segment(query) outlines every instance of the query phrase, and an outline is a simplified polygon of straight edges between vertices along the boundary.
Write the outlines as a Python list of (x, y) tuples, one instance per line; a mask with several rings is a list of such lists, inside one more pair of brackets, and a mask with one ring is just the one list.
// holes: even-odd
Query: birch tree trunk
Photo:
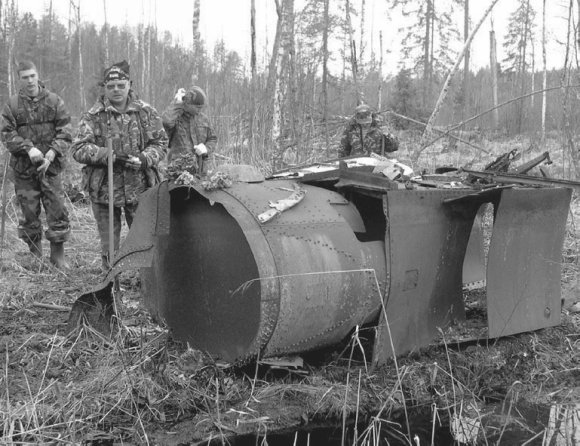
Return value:
[(448, 92), (453, 77), (457, 71), (469, 46), (485, 19), (499, 0), (491, 0), (490, 4), (468, 38), (455, 64), (449, 73), (446, 79), (442, 90), (436, 103), (433, 111), (427, 123), (421, 142), (419, 149), (414, 155), (415, 162), (420, 154), (427, 146), (427, 142), (432, 136), (433, 130), (433, 126)]
[(281, 15), (278, 17), (281, 22), (281, 26), (280, 43), (278, 47), (278, 51), (275, 55), (275, 66), (274, 93), (273, 97), (274, 101), (273, 107), (272, 126), (272, 139), (276, 148), (279, 155), (282, 147), (281, 144), (282, 108), (283, 96), (283, 77), (285, 62), (288, 61), (289, 55), (285, 54), (292, 45), (291, 41), (293, 32), (290, 28), (292, 18), (294, 2), (293, 0), (282, 0), (281, 9)]
[(254, 139), (254, 130), (256, 110), (256, 91), (257, 73), (256, 44), (256, 19), (255, 0), (251, 0), (250, 22), (251, 56), (250, 62), (251, 64), (251, 109), (249, 115), (249, 127), (248, 142), (250, 151), (252, 155), (256, 152), (256, 147)]
[(201, 8), (200, 7), (200, 0), (194, 0), (194, 5), (192, 22), (193, 44), (193, 64), (191, 78), (191, 84), (194, 85), (199, 77), (199, 62), (200, 36), (199, 28)]
[(379, 49), (380, 53), (379, 62), (379, 75), (378, 98), (378, 111), (382, 110), (382, 95), (383, 75), (382, 71), (383, 63), (383, 44), (382, 29), (379, 33)]
[(492, 115), (493, 123), (493, 127), (496, 131), (499, 127), (499, 111), (497, 107), (498, 105), (498, 93), (497, 70), (497, 51), (495, 33), (493, 25), (493, 19), (491, 20), (490, 41), (490, 69), (491, 77), (492, 99), (492, 104), (494, 108)]
[(324, 23), (323, 33), (322, 52), (323, 61), (321, 93), (322, 97), (323, 116), (323, 120), (325, 128), (325, 145), (327, 154), (330, 158), (330, 145), (328, 123), (328, 94), (327, 90), (328, 84), (328, 60), (329, 56), (328, 47), (329, 11), (329, 4), (330, 0), (324, 0), (324, 15), (323, 19)]
[(107, 5), (106, 7), (107, 0), (103, 0), (104, 23), (104, 63), (105, 67), (109, 67), (109, 36), (107, 16)]
[[(467, 116), (469, 104), (469, 74), (470, 52), (469, 45), (466, 51), (464, 62), (463, 91), (463, 109), (462, 114), (463, 118)], [(464, 41), (467, 41), (469, 34), (469, 0), (464, 0)]]
[(547, 78), (546, 43), (546, 0), (543, 0), (542, 19), (542, 61), (543, 77), (542, 86), (543, 90), (542, 97), (541, 125), (541, 136), (542, 140), (545, 140), (546, 130), (546, 117), (547, 103), (546, 105), (547, 93), (546, 91), (547, 87)]
[(361, 0), (361, 9), (360, 32), (360, 41), (359, 48), (358, 67), (359, 71), (364, 72), (364, 61), (365, 35), (365, 0)]
[(79, 93), (81, 110), (86, 110), (86, 101), (84, 91), (84, 77), (82, 43), (81, 17), (80, 12), (81, 0), (78, 0), (78, 4), (76, 7), (76, 25), (78, 36), (78, 47), (79, 69)]
[[(526, 64), (527, 46), (528, 42), (529, 26), (529, 14), (530, 4), (529, 0), (527, 0), (526, 7), (526, 17), (524, 26), (523, 44), (519, 46), (520, 52), (520, 96), (524, 96), (525, 92)], [(518, 133), (522, 133), (522, 128), (524, 108), (525, 103), (523, 99), (518, 102), (518, 115), (517, 119), (518, 129)]]
[(346, 0), (345, 7), (346, 5), (346, 20), (347, 32), (349, 40), (350, 55), (351, 67), (353, 79), (354, 84), (357, 97), (357, 104), (360, 104), (363, 100), (362, 92), (360, 91), (358, 83), (358, 70), (357, 66), (356, 45), (353, 36), (353, 32), (351, 19), (350, 12), (350, 0)]
[(431, 48), (432, 44), (431, 40), (432, 34), (431, 30), (433, 10), (433, 0), (427, 0), (427, 9), (425, 19), (425, 30), (423, 54), (423, 96), (422, 98), (423, 108), (426, 108), (428, 103), (428, 97), (430, 94), (430, 81), (431, 77), (430, 73), (431, 69)]

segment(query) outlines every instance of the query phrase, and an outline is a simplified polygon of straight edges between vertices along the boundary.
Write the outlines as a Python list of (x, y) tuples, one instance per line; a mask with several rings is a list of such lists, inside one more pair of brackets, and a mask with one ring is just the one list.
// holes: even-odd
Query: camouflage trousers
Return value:
[[(92, 202), (92, 210), (96, 221), (101, 243), (101, 253), (104, 265), (108, 264), (109, 252), (109, 205), (107, 204)], [(128, 226), (130, 228), (132, 224), (137, 207), (137, 203), (125, 205), (123, 208), (115, 206), (113, 214), (114, 249), (116, 253), (119, 247), (122, 222), (121, 219), (122, 211), (124, 211), (125, 219)]]
[(31, 176), (20, 176), (15, 173), (14, 178), (15, 193), (22, 213), (19, 217), (18, 236), (28, 244), (39, 242), (42, 238), (42, 224), (40, 219), (41, 209), (41, 202), (44, 209), (48, 228), (44, 235), (49, 241), (57, 243), (68, 241), (70, 234), (70, 226), (68, 212), (64, 204), (64, 197), (62, 186), (61, 177), (44, 175), (40, 177), (35, 175)]

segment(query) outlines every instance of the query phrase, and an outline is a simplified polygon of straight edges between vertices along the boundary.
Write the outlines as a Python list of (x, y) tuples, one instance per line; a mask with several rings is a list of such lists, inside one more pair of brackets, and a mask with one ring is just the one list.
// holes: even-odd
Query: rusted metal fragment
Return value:
[(337, 343), (351, 330), (377, 316), (381, 304), (378, 286), (384, 286), (385, 268), (384, 241), (362, 243), (358, 241), (351, 227), (336, 211), (332, 204), (342, 199), (338, 193), (303, 184), (307, 194), (299, 205), (284, 212), (271, 222), (260, 224), (258, 217), (270, 201), (274, 202), (285, 197), (294, 184), (291, 180), (253, 184), (237, 184), (225, 190), (210, 192), (185, 188), (174, 189), (171, 193), (171, 229), (166, 241), (161, 237), (151, 273), (143, 278), (145, 302), (150, 309), (172, 329), (176, 338), (189, 342), (193, 348), (203, 350), (229, 361), (242, 361), (258, 354), (262, 357), (301, 352)]
[(462, 202), (453, 206), (442, 206), (442, 199), (461, 196), (461, 192), (449, 190), (427, 190), (423, 191), (388, 191), (384, 198), (384, 207), (388, 222), (386, 243), (390, 248), (387, 253), (390, 278), (385, 312), (381, 314), (373, 356), (374, 365), (383, 363), (394, 354), (398, 355), (428, 345), (437, 333), (438, 327), (443, 327), (454, 321), (465, 319), (461, 281), (463, 261), (473, 221), (479, 205), (470, 201)]
[(571, 189), (563, 188), (513, 189), (503, 191), (496, 214), (488, 256), (487, 277), (487, 292), (489, 337), (498, 337), (558, 325), (560, 321), (561, 304), (560, 299), (561, 256), (568, 210), (571, 197)]
[(110, 333), (110, 323), (115, 310), (113, 290), (113, 282), (116, 276), (122, 271), (135, 268), (147, 268), (151, 266), (158, 237), (167, 235), (169, 231), (169, 189), (167, 181), (143, 193), (134, 220), (134, 224), (116, 255), (112, 266), (104, 280), (87, 293), (80, 296), (73, 304), (67, 323), (67, 331), (72, 331), (84, 320), (90, 323), (98, 330), (107, 335)]
[(516, 184), (532, 186), (536, 185), (538, 186), (542, 185), (546, 186), (571, 188), (580, 191), (580, 182), (576, 181), (552, 178), (539, 177), (528, 175), (491, 172), (474, 171), (474, 170), (463, 169), (461, 170), (475, 177), (501, 184)]

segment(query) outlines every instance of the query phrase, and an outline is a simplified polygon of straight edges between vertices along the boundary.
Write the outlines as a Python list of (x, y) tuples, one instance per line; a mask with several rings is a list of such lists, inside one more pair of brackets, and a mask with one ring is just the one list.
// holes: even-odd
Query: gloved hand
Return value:
[(129, 168), (136, 169), (140, 169), (142, 166), (142, 162), (140, 158), (138, 157), (132, 156), (128, 156), (126, 163), (125, 161), (125, 166)]
[(37, 168), (37, 172), (42, 176), (45, 174), (49, 167), (51, 163), (51, 161), (45, 158), (44, 160), (43, 158), (42, 164)]
[(202, 143), (195, 145), (194, 148), (196, 155), (201, 156), (207, 155), (208, 151), (206, 146)]
[[(108, 151), (109, 153), (108, 147), (104, 146), (106, 147), (99, 147), (97, 152), (96, 155), (96, 161), (99, 162), (99, 161), (104, 162), (106, 163), (108, 158)], [(113, 153), (113, 157), (115, 156)]]
[(182, 104), (183, 102), (183, 97), (185, 96), (186, 92), (187, 91), (183, 88), (180, 88), (177, 92), (174, 98), (176, 103), (178, 104)]
[(44, 158), (50, 162), (51, 163), (53, 162), (56, 156), (56, 152), (54, 150), (50, 149), (49, 150), (45, 155)]
[(41, 162), (44, 160), (44, 156), (42, 152), (38, 149), (35, 147), (33, 147), (29, 149), (28, 154), (29, 157), (32, 162), (32, 163), (36, 164)]

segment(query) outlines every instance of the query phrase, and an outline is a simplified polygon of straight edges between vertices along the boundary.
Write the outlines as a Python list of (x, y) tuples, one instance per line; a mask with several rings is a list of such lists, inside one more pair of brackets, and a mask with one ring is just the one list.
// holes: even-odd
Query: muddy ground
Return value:
[[(564, 303), (561, 326), (490, 341), (458, 343), (445, 341), (401, 358), (377, 370), (368, 369), (370, 330), (332, 350), (304, 355), (302, 367), (249, 364), (238, 369), (217, 362), (173, 340), (169, 332), (152, 321), (139, 302), (139, 277), (137, 271), (121, 275), (120, 309), (121, 321), (119, 330), (110, 340), (87, 328), (67, 334), (65, 329), (70, 305), (82, 293), (93, 287), (102, 277), (96, 230), (87, 203), (68, 203), (75, 230), (66, 252), (71, 268), (64, 272), (53, 269), (45, 258), (41, 261), (30, 258), (25, 245), (16, 238), (14, 202), (10, 200), (0, 279), (0, 444), (145, 444), (172, 445), (235, 442), (239, 435), (257, 432), (272, 439), (277, 431), (310, 430), (313, 439), (317, 425), (338, 425), (338, 445), (345, 436), (347, 445), (356, 435), (358, 444), (390, 444), (417, 444), (415, 437), (430, 445), (437, 426), (447, 433), (437, 445), (453, 440), (448, 425), (453, 420), (474, 420), (478, 432), (467, 439), (483, 444), (540, 444), (546, 435), (548, 411), (554, 404), (571, 404), (580, 401), (580, 317), (574, 305), (580, 298), (578, 287), (578, 228), (580, 204), (576, 198), (569, 222), (564, 252), (563, 283)], [(475, 322), (484, 322), (484, 293), (467, 292), (468, 313)], [(523, 416), (525, 406), (546, 408), (533, 422)], [(504, 442), (510, 427), (519, 428), (521, 443)], [(415, 426), (417, 412), (430, 423)]]

